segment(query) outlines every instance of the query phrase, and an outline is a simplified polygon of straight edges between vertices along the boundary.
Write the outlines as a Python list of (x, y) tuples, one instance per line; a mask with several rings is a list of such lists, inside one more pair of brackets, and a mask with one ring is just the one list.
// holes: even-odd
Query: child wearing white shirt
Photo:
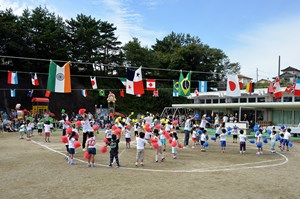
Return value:
[(282, 150), (286, 149), (285, 148), (286, 145), (287, 151), (289, 151), (289, 146), (288, 145), (290, 140), (291, 134), (290, 135), (291, 130), (289, 127), (284, 134), (283, 140), (283, 144), (281, 145), (283, 145)]
[(222, 153), (225, 153), (226, 145), (226, 136), (227, 132), (226, 134), (226, 129), (222, 129), (222, 133), (220, 135), (220, 144)]
[(239, 137), (240, 143), (240, 154), (244, 154), (246, 150), (246, 141), (247, 137), (248, 136), (244, 135), (244, 132), (241, 128)]
[(145, 144), (148, 142), (143, 138), (145, 137), (145, 133), (144, 132), (140, 132), (139, 135), (139, 137), (136, 137), (136, 144), (137, 148), (136, 161), (135, 165), (138, 166), (139, 161), (140, 163), (141, 164), (139, 165), (144, 166), (144, 154)]
[(270, 136), (271, 141), (270, 142), (271, 153), (276, 153), (275, 149), (276, 137), (276, 132), (277, 131), (273, 130), (271, 135)]

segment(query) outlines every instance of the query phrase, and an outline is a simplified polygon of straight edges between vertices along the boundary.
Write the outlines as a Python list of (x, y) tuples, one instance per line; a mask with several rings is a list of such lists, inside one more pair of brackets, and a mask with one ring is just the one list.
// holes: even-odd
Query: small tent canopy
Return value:
[(35, 97), (34, 99), (33, 97), (31, 101), (34, 102), (40, 102), (49, 103), (49, 99), (47, 98), (41, 98)]

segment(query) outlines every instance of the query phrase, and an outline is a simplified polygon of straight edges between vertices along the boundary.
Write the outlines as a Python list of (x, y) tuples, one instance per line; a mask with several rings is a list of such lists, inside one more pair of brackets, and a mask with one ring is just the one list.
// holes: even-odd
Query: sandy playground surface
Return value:
[[(119, 154), (121, 168), (107, 167), (109, 159), (109, 152), (100, 154), (100, 149), (103, 144), (103, 131), (97, 137), (97, 143), (96, 168), (87, 168), (87, 164), (83, 156), (83, 152), (80, 147), (75, 155), (77, 165), (68, 165), (64, 157), (65, 147), (60, 140), (62, 132), (58, 131), (51, 135), (51, 143), (46, 143), (42, 136), (38, 136), (35, 130), (35, 136), (29, 141), (19, 139), (18, 133), (0, 133), (0, 198), (73, 198), (173, 198), (262, 198), (266, 199), (287, 198), (300, 198), (299, 184), (300, 180), (299, 143), (294, 142), (294, 146), (289, 152), (285, 151), (270, 155), (269, 144), (264, 144), (265, 154), (256, 156), (256, 149), (254, 144), (247, 143), (247, 153), (243, 155), (239, 154), (239, 144), (232, 143), (232, 138), (227, 138), (227, 145), (226, 153), (222, 154), (220, 150), (219, 143), (209, 140), (209, 146), (206, 152), (200, 152), (200, 145), (195, 148), (178, 149), (178, 159), (172, 160), (171, 147), (167, 143), (166, 162), (154, 163), (155, 151), (147, 145), (145, 152), (145, 166), (134, 167), (136, 150), (134, 140), (131, 144), (131, 149), (126, 149), (124, 139), (121, 140)], [(183, 134), (179, 134), (179, 141), (183, 141)]]

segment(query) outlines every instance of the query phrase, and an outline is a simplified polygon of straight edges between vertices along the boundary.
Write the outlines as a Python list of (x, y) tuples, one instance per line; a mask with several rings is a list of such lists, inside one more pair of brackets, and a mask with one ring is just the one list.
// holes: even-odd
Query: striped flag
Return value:
[(198, 92), (207, 92), (207, 81), (199, 81), (199, 88)]
[(7, 83), (10, 84), (18, 84), (18, 77), (17, 72), (14, 72), (8, 71), (8, 79)]
[(70, 64), (69, 62), (67, 63), (62, 67), (59, 66), (51, 60), (50, 62), (48, 79), (47, 88), (48, 91), (60, 93), (71, 93), (71, 81), (70, 68)]
[(87, 97), (87, 92), (84, 88), (83, 90), (82, 88), (81, 93), (83, 97)]
[(252, 82), (248, 82), (246, 88), (246, 92), (251, 93), (255, 92), (254, 91), (254, 85), (256, 85)]
[(39, 84), (38, 77), (37, 79), (37, 74), (35, 73), (31, 73), (31, 81), (33, 86), (38, 86)]
[(10, 91), (11, 95), (11, 97), (16, 97), (16, 90), (15, 89), (11, 89)]
[(125, 89), (126, 87), (126, 80), (128, 79), (124, 78), (118, 78), (121, 82), (123, 85)]

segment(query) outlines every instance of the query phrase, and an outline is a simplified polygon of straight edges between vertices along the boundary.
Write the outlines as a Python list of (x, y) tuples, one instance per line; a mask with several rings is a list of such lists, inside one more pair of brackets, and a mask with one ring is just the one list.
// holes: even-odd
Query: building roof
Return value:
[(270, 82), (270, 80), (266, 79), (261, 79), (256, 83), (265, 82), (263, 81), (267, 82)]
[(281, 70), (282, 72), (295, 71), (300, 72), (300, 70), (297, 69), (293, 67), (290, 66), (286, 68)]
[(282, 73), (279, 77), (282, 78), (286, 78), (295, 77), (296, 74), (294, 74), (287, 72)]
[(248, 77), (240, 74), (239, 76), (238, 74), (238, 78), (240, 78), (252, 80), (253, 78)]

